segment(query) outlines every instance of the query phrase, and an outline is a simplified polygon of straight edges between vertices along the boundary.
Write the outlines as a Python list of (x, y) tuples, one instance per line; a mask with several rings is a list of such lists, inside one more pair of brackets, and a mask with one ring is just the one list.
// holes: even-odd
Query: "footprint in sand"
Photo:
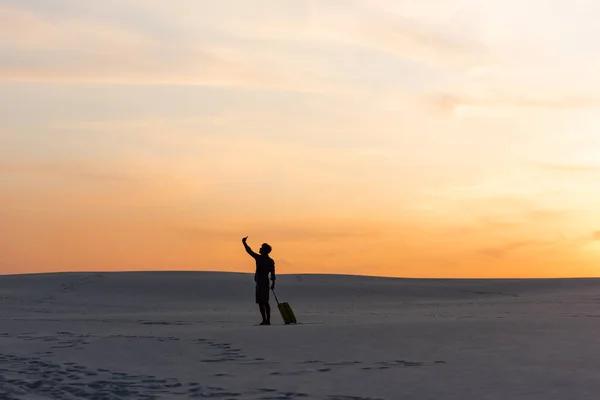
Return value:
[(229, 392), (225, 391), (225, 389), (218, 387), (209, 387), (197, 386), (188, 390), (189, 398), (230, 398), (237, 397), (241, 395), (241, 393)]
[(382, 400), (384, 399), (377, 398), (365, 397), (355, 396), (335, 395), (329, 395), (327, 399), (330, 400)]
[(361, 368), (363, 370), (384, 370), (389, 369), (395, 367), (418, 367), (428, 365), (445, 364), (445, 361), (439, 360), (432, 362), (409, 361), (403, 360), (396, 360), (394, 361), (386, 361), (376, 362), (375, 365)]
[[(179, 394), (188, 398), (231, 398), (241, 395), (237, 393), (232, 393), (218, 387), (202, 387), (197, 383), (193, 383), (188, 386), (196, 387), (195, 393), (188, 393), (183, 384), (176, 378), (166, 378), (162, 379), (147, 375), (132, 375), (122, 372), (105, 369), (90, 370), (83, 366), (71, 362), (67, 364), (56, 364), (39, 360), (35, 358), (29, 358), (0, 354), (0, 364), (4, 367), (0, 376), (0, 388), (8, 385), (16, 391), (23, 391), (29, 393), (36, 398), (79, 398), (102, 399), (123, 398), (152, 399), (167, 398), (171, 395)], [(96, 380), (89, 380), (91, 376), (97, 376)]]
[(274, 376), (294, 376), (301, 375), (311, 372), (309, 371), (293, 371), (289, 372), (273, 372), (269, 375)]
[(363, 362), (357, 361), (343, 361), (341, 362), (334, 362), (324, 363), (324, 365), (329, 366), (343, 366), (360, 364)]

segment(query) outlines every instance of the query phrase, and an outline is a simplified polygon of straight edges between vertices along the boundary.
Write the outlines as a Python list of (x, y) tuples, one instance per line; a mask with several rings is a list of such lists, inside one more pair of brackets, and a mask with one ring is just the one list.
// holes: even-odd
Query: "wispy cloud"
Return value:
[(544, 170), (550, 171), (565, 172), (573, 172), (575, 173), (580, 172), (584, 173), (591, 172), (600, 172), (600, 165), (582, 164), (570, 164), (548, 163), (534, 162), (533, 165)]
[(600, 97), (582, 97), (578, 96), (568, 97), (546, 98), (537, 98), (518, 95), (513, 96), (505, 95), (497, 95), (477, 97), (471, 96), (448, 94), (441, 94), (433, 97), (433, 103), (443, 110), (453, 112), (462, 107), (495, 108), (505, 107), (512, 108), (530, 108), (553, 109), (591, 109), (600, 108)]
[(88, 163), (84, 164), (52, 163), (16, 163), (0, 162), (0, 172), (9, 176), (19, 176), (30, 175), (60, 177), (70, 179), (79, 179), (87, 182), (92, 181), (133, 184), (139, 180), (135, 175), (126, 173), (121, 169), (115, 169), (113, 165), (107, 168), (95, 167)]
[(277, 70), (266, 64), (258, 64), (251, 62), (253, 54), (240, 48), (216, 45), (205, 40), (194, 41), (189, 37), (177, 40), (158, 37), (134, 27), (100, 20), (75, 18), (67, 15), (42, 15), (23, 9), (6, 5), (0, 7), (0, 39), (0, 43), (5, 49), (0, 65), (0, 82), (27, 82), (119, 84), (224, 86), (281, 91), (310, 92), (342, 92), (352, 90), (346, 86), (338, 85), (292, 70)]
[(511, 242), (495, 247), (486, 248), (479, 251), (480, 253), (493, 258), (500, 259), (504, 258), (510, 253), (517, 250), (524, 248), (544, 244), (536, 241), (524, 240), (526, 241), (519, 241)]
[(346, 27), (347, 33), (343, 36), (336, 36), (336, 38), (390, 53), (411, 60), (425, 63), (433, 67), (439, 67), (445, 65), (471, 65), (482, 62), (486, 57), (484, 51), (473, 42), (469, 42), (466, 38), (461, 38), (448, 31), (444, 32), (438, 27), (425, 25), (413, 19), (387, 15), (383, 13), (377, 14), (366, 9), (357, 14), (357, 19)]
[(481, 43), (474, 39), (476, 35), (465, 34), (465, 28), (458, 30), (451, 26), (429, 21), (410, 12), (415, 6), (406, 4), (398, 6), (399, 12), (393, 13), (386, 7), (379, 3), (356, 1), (310, 1), (308, 11), (302, 21), (288, 24), (272, 23), (257, 25), (243, 23), (229, 28), (233, 34), (269, 41), (287, 40), (291, 43), (306, 43), (336, 45), (341, 44), (363, 48), (392, 55), (404, 60), (424, 64), (433, 68), (442, 68), (448, 66), (470, 66), (493, 60)]
[(314, 241), (325, 241), (329, 243), (340, 240), (373, 238), (382, 237), (392, 234), (395, 229), (391, 226), (386, 226), (380, 222), (358, 221), (350, 221), (337, 218), (326, 218), (313, 221), (308, 221), (301, 216), (294, 217), (290, 215), (286, 217), (285, 223), (275, 223), (271, 220), (261, 221), (250, 219), (246, 220), (229, 222), (227, 226), (217, 227), (213, 226), (209, 228), (199, 225), (173, 226), (172, 230), (186, 237), (196, 239), (236, 238), (243, 232), (251, 231), (254, 238), (271, 238), (279, 242)]

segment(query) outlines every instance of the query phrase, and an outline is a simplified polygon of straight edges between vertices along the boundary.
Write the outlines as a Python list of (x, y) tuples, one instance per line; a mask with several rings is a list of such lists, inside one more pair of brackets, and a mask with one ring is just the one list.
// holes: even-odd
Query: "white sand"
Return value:
[(277, 290), (280, 300), (291, 303), (301, 325), (284, 326), (273, 302), (273, 327), (254, 326), (260, 318), (254, 299), (252, 275), (184, 272), (143, 272), (1, 276), (2, 326), (0, 333), (0, 399), (181, 399), (204, 398), (241, 399), (321, 399), (330, 400), (375, 399), (512, 399), (597, 399), (600, 395), (600, 280), (426, 280), (310, 275), (280, 275)]

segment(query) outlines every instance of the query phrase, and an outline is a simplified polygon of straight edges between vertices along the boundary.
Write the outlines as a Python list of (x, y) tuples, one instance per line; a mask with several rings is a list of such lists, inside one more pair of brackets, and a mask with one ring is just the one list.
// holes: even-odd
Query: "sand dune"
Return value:
[(284, 326), (274, 306), (272, 327), (255, 326), (260, 318), (253, 299), (252, 275), (209, 272), (135, 272), (127, 273), (76, 273), (0, 276), (0, 298), (2, 302), (2, 329), (0, 333), (0, 399), (180, 399), (203, 398), (244, 399), (534, 399), (595, 399), (600, 391), (600, 361), (597, 334), (600, 330), (600, 279), (482, 280), (400, 279), (331, 275), (280, 275), (276, 289), (281, 301), (291, 302), (300, 323), (295, 326)]

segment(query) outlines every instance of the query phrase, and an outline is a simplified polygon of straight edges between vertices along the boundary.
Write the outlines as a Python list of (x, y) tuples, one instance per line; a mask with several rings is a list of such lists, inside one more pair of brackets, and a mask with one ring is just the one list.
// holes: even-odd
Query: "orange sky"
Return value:
[(561, 4), (535, 0), (525, 8), (517, 0), (467, 1), (364, 1), (261, 0), (256, 2), (180, 0), (169, 2), (131, 0), (99, 2), (25, 0), (0, 4), (0, 119), (0, 273), (97, 270), (187, 270), (254, 271), (240, 241), (247, 234), (254, 249), (269, 241), (279, 273), (342, 273), (414, 277), (532, 277), (599, 276), (600, 234), (600, 134), (600, 80), (596, 71), (600, 62), (597, 26), (600, 6), (584, 1)]

